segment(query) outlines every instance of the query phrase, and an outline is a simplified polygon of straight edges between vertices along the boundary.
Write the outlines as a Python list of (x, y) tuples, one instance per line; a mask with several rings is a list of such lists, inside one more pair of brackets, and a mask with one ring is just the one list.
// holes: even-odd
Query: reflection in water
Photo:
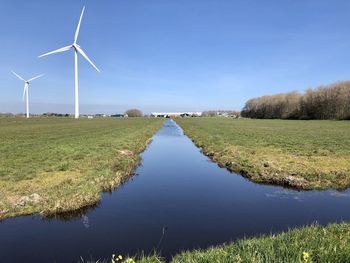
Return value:
[(86, 259), (93, 258), (106, 258), (116, 252), (123, 254), (135, 254), (143, 251), (149, 253), (156, 249), (168, 258), (182, 250), (209, 246), (219, 244), (240, 238), (266, 233), (277, 232), (317, 221), (322, 224), (350, 219), (349, 199), (350, 190), (340, 191), (296, 191), (274, 186), (255, 184), (224, 169), (209, 161), (173, 121), (167, 121), (162, 129), (155, 135), (152, 143), (142, 155), (142, 165), (136, 169), (137, 176), (133, 177), (115, 191), (102, 194), (102, 200), (95, 209), (87, 208), (72, 213), (59, 215), (48, 220), (43, 220), (37, 216), (20, 217), (6, 220), (0, 224), (0, 246), (1, 262), (40, 262), (77, 262), (81, 256)]
[(90, 226), (89, 220), (88, 216), (84, 215), (82, 217), (82, 222), (85, 228), (89, 228)]
[(62, 212), (55, 214), (46, 216), (42, 218), (43, 220), (48, 221), (60, 220), (65, 222), (70, 221), (74, 219), (82, 218), (84, 216), (90, 211), (91, 211), (99, 207), (100, 204), (98, 203), (96, 204), (87, 206), (76, 210), (64, 212)]
[[(300, 191), (296, 191), (289, 189), (290, 190), (285, 189), (281, 189), (270, 193), (266, 193), (265, 196), (270, 198), (289, 199), (293, 199), (299, 201), (303, 201), (303, 200), (306, 196), (304, 192)], [(350, 198), (350, 192), (348, 191), (347, 191), (327, 190), (329, 191), (309, 191), (310, 195), (314, 195), (315, 197), (329, 194), (328, 195), (333, 197), (346, 198)]]
[(348, 192), (342, 191), (332, 191), (330, 194), (335, 197), (348, 198), (350, 198), (350, 192), (346, 191)]
[(293, 199), (300, 202), (303, 201), (303, 196), (304, 196), (302, 192), (293, 191), (284, 189), (280, 190), (278, 190), (270, 193), (266, 193), (265, 196), (270, 198), (287, 199)]

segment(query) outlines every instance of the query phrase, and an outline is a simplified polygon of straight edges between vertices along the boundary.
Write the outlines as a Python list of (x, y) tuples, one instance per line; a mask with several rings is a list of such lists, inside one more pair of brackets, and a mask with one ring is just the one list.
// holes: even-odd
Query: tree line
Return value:
[(331, 119), (350, 120), (350, 81), (345, 81), (321, 87), (314, 89), (308, 89), (303, 93), (296, 92), (284, 93), (268, 96), (257, 97), (247, 101), (241, 112), (242, 117), (265, 119)]

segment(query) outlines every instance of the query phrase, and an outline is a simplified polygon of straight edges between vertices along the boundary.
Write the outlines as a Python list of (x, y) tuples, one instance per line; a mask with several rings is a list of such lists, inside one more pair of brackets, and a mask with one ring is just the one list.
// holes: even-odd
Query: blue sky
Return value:
[(98, 73), (79, 56), (79, 81), (81, 113), (102, 112), (108, 113), (121, 112), (131, 107), (137, 107), (146, 112), (155, 111), (171, 111), (219, 109), (241, 109), (247, 99), (257, 96), (295, 90), (302, 91), (307, 88), (349, 79), (350, 71), (350, 1), (320, 0), (172, 0), (67, 0), (54, 1), (39, 0), (0, 0), (0, 111), (24, 112), (25, 108), (22, 99), (23, 84), (10, 73), (11, 68), (27, 79), (43, 72), (44, 77), (33, 82), (30, 88), (31, 112), (44, 112), (48, 111), (73, 112), (74, 90), (73, 51), (38, 59), (39, 54), (71, 44), (82, 7), (86, 6), (78, 42), (95, 64), (102, 70)]

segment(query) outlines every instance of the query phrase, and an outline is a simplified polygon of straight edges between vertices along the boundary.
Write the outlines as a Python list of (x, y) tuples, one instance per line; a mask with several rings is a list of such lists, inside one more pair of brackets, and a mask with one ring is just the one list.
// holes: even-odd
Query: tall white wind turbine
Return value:
[(80, 26), (84, 12), (85, 6), (84, 6), (82, 10), (81, 14), (75, 34), (73, 44), (64, 47), (44, 54), (39, 56), (39, 58), (45, 56), (53, 54), (67, 51), (71, 49), (74, 49), (75, 67), (75, 118), (79, 118), (79, 107), (78, 86), (78, 53), (80, 53), (99, 73), (100, 71), (93, 63), (77, 43), (77, 39), (79, 34)]
[(13, 71), (11, 72), (18, 78), (23, 81), (24, 81), (23, 99), (24, 100), (26, 95), (26, 117), (29, 118), (29, 86), (31, 81), (43, 76), (43, 74), (36, 76), (28, 80), (23, 79), (23, 78)]

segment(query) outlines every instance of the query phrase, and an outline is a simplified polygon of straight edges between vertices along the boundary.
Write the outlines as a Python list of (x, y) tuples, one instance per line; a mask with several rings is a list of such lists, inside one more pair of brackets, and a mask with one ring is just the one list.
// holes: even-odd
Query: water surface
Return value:
[[(58, 219), (44, 220), (37, 216), (18, 217), (0, 222), (0, 262), (77, 262), (81, 256), (86, 259), (106, 258), (113, 254), (134, 254), (141, 251), (149, 252), (158, 246), (158, 250), (167, 258), (184, 249), (203, 248), (244, 237), (265, 233), (276, 232), (317, 221), (321, 224), (350, 220), (350, 189), (342, 192), (332, 191), (315, 191), (301, 192), (285, 189), (281, 187), (255, 184), (218, 166), (201, 153), (183, 133), (176, 123), (170, 120), (166, 122), (163, 128), (155, 135), (152, 143), (142, 155), (142, 165), (136, 169), (136, 175), (126, 183), (111, 194), (105, 193), (97, 208), (88, 210), (84, 214), (66, 220)], [(165, 234), (159, 245), (163, 230)]]

